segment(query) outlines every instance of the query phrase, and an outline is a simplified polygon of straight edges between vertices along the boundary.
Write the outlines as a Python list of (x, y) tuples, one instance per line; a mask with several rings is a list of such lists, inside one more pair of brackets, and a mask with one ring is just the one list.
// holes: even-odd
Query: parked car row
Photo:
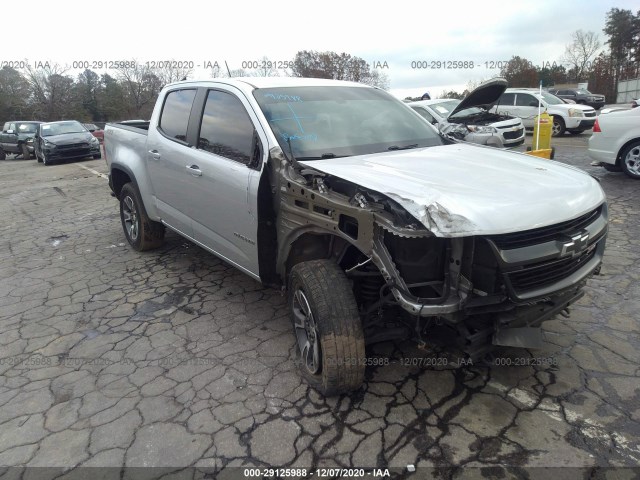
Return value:
[(514, 147), (524, 144), (525, 136), (525, 130), (522, 120), (514, 116), (494, 113), (489, 111), (505, 90), (507, 86), (506, 80), (497, 78), (483, 84), (474, 90), (462, 100), (452, 99), (444, 99), (424, 100), (408, 103), (412, 108), (430, 123), (436, 126), (442, 133), (464, 141), (501, 148)]
[(54, 161), (62, 159), (68, 159), (85, 158), (90, 156), (96, 159), (101, 157), (100, 140), (103, 136), (103, 131), (93, 124), (83, 124), (74, 120), (53, 122), (27, 121), (11, 121), (4, 124), (0, 137), (0, 160), (4, 160), (7, 153), (19, 154), (24, 159), (29, 159), (33, 155), (37, 160), (45, 165), (49, 165)]

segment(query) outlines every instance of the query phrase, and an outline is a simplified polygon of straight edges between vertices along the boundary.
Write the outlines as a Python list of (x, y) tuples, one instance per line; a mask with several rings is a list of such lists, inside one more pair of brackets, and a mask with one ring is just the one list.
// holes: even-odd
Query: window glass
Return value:
[(37, 124), (29, 123), (21, 123), (23, 124), (18, 124), (18, 131), (21, 133), (35, 133), (37, 129)]
[(229, 93), (215, 90), (209, 90), (203, 113), (197, 148), (246, 164), (250, 162), (252, 155), (254, 136), (254, 126), (244, 106), (238, 98)]
[(285, 155), (301, 160), (316, 160), (374, 153), (392, 150), (442, 145), (442, 138), (409, 110), (406, 105), (383, 90), (366, 87), (340, 86), (306, 86), (298, 87), (264, 88), (254, 90), (255, 97)]
[(186, 137), (189, 118), (196, 92), (193, 88), (185, 90), (177, 90), (168, 93), (165, 100), (159, 125), (164, 134), (172, 138), (182, 141), (186, 141)]
[(416, 107), (413, 109), (429, 122), (433, 124), (435, 121), (434, 117), (428, 112), (423, 108), (419, 107)]
[(524, 94), (520, 93), (517, 95), (516, 102), (516, 106), (533, 106), (531, 105), (534, 101), (535, 102), (537, 106), (538, 100), (531, 95), (529, 94)]
[(503, 93), (499, 100), (499, 104), (503, 106), (512, 106), (514, 105), (515, 95), (514, 93)]

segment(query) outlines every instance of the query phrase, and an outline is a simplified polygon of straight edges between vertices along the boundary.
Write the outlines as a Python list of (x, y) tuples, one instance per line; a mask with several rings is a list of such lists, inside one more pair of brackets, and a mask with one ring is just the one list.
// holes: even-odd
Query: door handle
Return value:
[(200, 166), (194, 165), (187, 165), (186, 167), (190, 172), (193, 176), (202, 176), (202, 172), (199, 167)]
[(152, 158), (156, 159), (156, 160), (160, 159), (161, 155), (157, 150), (149, 150), (148, 152)]

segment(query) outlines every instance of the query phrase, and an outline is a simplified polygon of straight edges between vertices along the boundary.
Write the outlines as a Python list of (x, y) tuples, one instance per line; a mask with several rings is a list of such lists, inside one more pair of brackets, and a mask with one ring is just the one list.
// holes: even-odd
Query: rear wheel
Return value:
[(344, 273), (333, 260), (315, 260), (301, 263), (294, 266), (290, 273), (288, 293), (288, 304), (294, 328), (300, 373), (311, 386), (326, 396), (336, 395), (349, 392), (360, 388), (364, 380), (365, 364), (365, 347), (363, 330), (357, 306), (350, 283)]
[(640, 141), (636, 141), (625, 148), (622, 154), (620, 164), (622, 169), (625, 174), (634, 179), (640, 179)]
[(552, 136), (555, 137), (563, 135), (565, 131), (565, 124), (562, 118), (556, 115), (553, 116)]
[(163, 224), (150, 220), (146, 212), (138, 191), (132, 183), (128, 183), (123, 186), (119, 196), (120, 200), (120, 213), (121, 221), (125, 235), (129, 243), (135, 250), (142, 251), (148, 250), (159, 247), (163, 244), (165, 230)]

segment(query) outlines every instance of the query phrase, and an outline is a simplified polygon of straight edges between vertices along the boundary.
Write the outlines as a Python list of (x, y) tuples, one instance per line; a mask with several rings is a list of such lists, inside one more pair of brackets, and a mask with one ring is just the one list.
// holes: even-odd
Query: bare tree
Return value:
[(25, 71), (25, 76), (30, 85), (32, 97), (30, 99), (33, 105), (34, 114), (40, 118), (50, 121), (67, 118), (74, 115), (78, 101), (75, 97), (74, 80), (65, 74), (69, 69), (56, 64), (51, 65), (47, 65), (36, 68), (28, 66)]
[(271, 61), (268, 57), (264, 56), (258, 63), (258, 68), (254, 69), (249, 75), (259, 77), (267, 77), (280, 76), (277, 66), (277, 62)]
[(193, 68), (189, 68), (189, 66), (184, 64), (186, 62), (172, 61), (166, 61), (158, 68), (154, 69), (153, 72), (158, 78), (163, 85), (180, 81), (187, 79), (193, 74)]
[(567, 66), (569, 71), (575, 74), (575, 79), (579, 81), (585, 78), (589, 73), (592, 61), (597, 53), (601, 46), (599, 39), (597, 34), (591, 31), (585, 32), (581, 30), (577, 30), (571, 35), (572, 41), (566, 47), (562, 62)]
[(148, 66), (132, 61), (118, 69), (118, 78), (124, 89), (127, 99), (129, 107), (129, 115), (138, 118), (149, 118), (156, 99), (163, 85), (162, 81)]

